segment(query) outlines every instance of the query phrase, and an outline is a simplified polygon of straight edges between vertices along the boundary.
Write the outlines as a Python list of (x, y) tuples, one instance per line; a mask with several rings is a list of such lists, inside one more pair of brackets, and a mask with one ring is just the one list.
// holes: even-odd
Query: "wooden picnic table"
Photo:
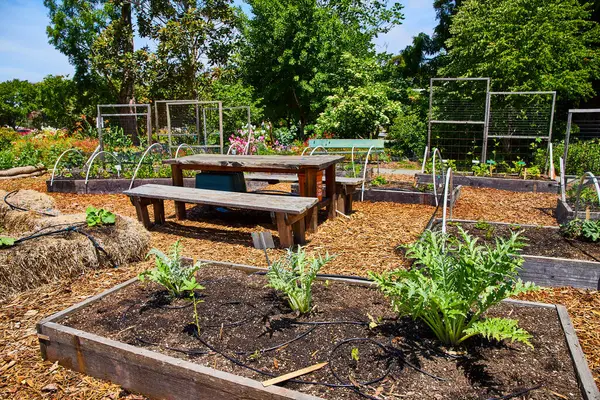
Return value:
[[(317, 177), (320, 171), (325, 171), (325, 196), (318, 204), (317, 208), (328, 207), (328, 219), (336, 218), (336, 203), (335, 199), (336, 183), (335, 164), (343, 160), (344, 156), (326, 155), (302, 156), (278, 155), (232, 155), (210, 154), (199, 154), (164, 160), (163, 163), (171, 165), (173, 186), (183, 186), (183, 170), (215, 171), (224, 172), (246, 172), (281, 173), (297, 174), (304, 177), (300, 181), (299, 194), (304, 197), (317, 197), (318, 185), (323, 184), (317, 181)], [(306, 217), (306, 225), (308, 231), (315, 232), (317, 225), (317, 212), (310, 211)], [(186, 215), (185, 208), (185, 203), (175, 201), (176, 215), (178, 219), (185, 219)]]

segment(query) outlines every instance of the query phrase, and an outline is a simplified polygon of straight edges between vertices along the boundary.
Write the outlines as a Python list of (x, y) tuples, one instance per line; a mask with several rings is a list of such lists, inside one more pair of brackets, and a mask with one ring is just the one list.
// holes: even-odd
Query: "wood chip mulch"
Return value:
[[(30, 290), (0, 304), (0, 398), (29, 399), (114, 399), (118, 398), (139, 399), (143, 397), (126, 393), (115, 385), (76, 373), (41, 360), (34, 326), (40, 319), (135, 276), (153, 264), (149, 261), (115, 269), (94, 271), (71, 280)], [(405, 261), (396, 246), (415, 241), (435, 208), (426, 206), (385, 203), (355, 203), (355, 211), (348, 219), (342, 216), (322, 223), (317, 233), (308, 236), (308, 250), (337, 255), (335, 259), (322, 272), (365, 276), (368, 270), (383, 271), (402, 266)], [(165, 226), (152, 231), (152, 245), (165, 251), (176, 239), (181, 239), (187, 254), (196, 258), (210, 259), (265, 266), (266, 262), (263, 251), (252, 248), (250, 232), (262, 230), (271, 232), (276, 239), (277, 233), (267, 217), (253, 216), (242, 221), (234, 214), (216, 218), (210, 214), (184, 221), (175, 221), (173, 205), (167, 203), (166, 212), (168, 222)], [(549, 210), (555, 206), (556, 196), (547, 194), (516, 193), (487, 189), (463, 188), (462, 196), (454, 209), (454, 218), (552, 225), (556, 223)], [(599, 293), (566, 288), (548, 290), (527, 296), (529, 300), (563, 304), (568, 308), (596, 381), (600, 383), (600, 297)], [(128, 199), (121, 195), (89, 195), (51, 194), (61, 211), (66, 213), (83, 212), (88, 205), (107, 208), (124, 215), (134, 216), (135, 212)], [(45, 177), (0, 182), (0, 188), (8, 191), (27, 188), (45, 192)], [(283, 250), (273, 249), (268, 252), (271, 261), (282, 254)], [(271, 187), (285, 191), (290, 185)]]

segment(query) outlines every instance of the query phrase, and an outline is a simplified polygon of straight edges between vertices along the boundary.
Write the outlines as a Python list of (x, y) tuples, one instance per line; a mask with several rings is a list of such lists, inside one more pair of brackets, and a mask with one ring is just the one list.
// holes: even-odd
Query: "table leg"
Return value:
[(326, 182), (325, 180), (326, 187), (326, 198), (330, 200), (328, 207), (327, 205), (328, 215), (328, 219), (334, 219), (336, 216), (337, 201), (336, 194), (336, 186), (335, 163), (330, 166), (326, 168)]
[[(172, 171), (172, 185), (182, 187), (184, 186), (183, 176), (183, 172), (179, 165), (173, 164), (171, 165)], [(181, 202), (175, 201), (175, 205), (176, 217), (178, 220), (182, 220), (186, 219), (186, 214), (185, 203)]]
[[(317, 184), (322, 184), (322, 182), (317, 182), (317, 169), (307, 169), (305, 172), (305, 186), (303, 191), (300, 187), (301, 196), (317, 198)], [(314, 207), (308, 211), (306, 216), (305, 221), (306, 230), (311, 233), (316, 232), (318, 223), (318, 207)]]

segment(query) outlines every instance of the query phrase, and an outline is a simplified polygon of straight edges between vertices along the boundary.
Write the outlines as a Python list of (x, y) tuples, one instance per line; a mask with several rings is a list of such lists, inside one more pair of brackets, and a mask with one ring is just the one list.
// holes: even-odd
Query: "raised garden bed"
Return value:
[[(372, 201), (391, 202), (409, 204), (418, 204), (436, 206), (436, 197), (433, 192), (429, 187), (430, 185), (418, 185), (416, 186), (409, 182), (393, 182), (380, 186), (370, 186), (364, 190), (364, 201)], [(454, 187), (449, 194), (449, 201), (452, 206), (459, 199), (462, 187), (460, 185)], [(361, 200), (361, 192), (356, 192), (354, 199)], [(438, 199), (443, 198), (443, 193), (438, 193)]]
[[(503, 177), (484, 177), (469, 175), (454, 174), (453, 179), (455, 185), (469, 186), (483, 188), (490, 188), (509, 191), (522, 192), (558, 193), (559, 189), (559, 185), (556, 181), (548, 179), (537, 179), (539, 180), (513, 178), (509, 176)], [(425, 184), (432, 183), (432, 178), (431, 174), (417, 173), (416, 177), (418, 184)]]
[[(194, 336), (193, 309), (184, 299), (169, 303), (160, 287), (131, 280), (41, 321), (38, 326), (42, 356), (74, 370), (119, 384), (125, 388), (155, 398), (199, 399), (355, 399), (362, 398), (355, 390), (372, 395), (384, 395), (388, 398), (437, 399), (513, 397), (523, 389), (531, 399), (555, 399), (553, 392), (570, 399), (597, 399), (599, 395), (564, 306), (508, 301), (489, 311), (493, 315), (509, 315), (532, 334), (533, 349), (520, 344), (491, 343), (481, 340), (471, 340), (464, 354), (448, 353), (437, 345), (428, 330), (412, 320), (396, 320), (387, 300), (367, 282), (351, 278), (322, 280), (314, 286), (314, 301), (317, 308), (307, 317), (297, 317), (272, 290), (265, 288), (266, 278), (255, 273), (264, 270), (252, 267), (213, 262), (199, 271), (199, 279), (206, 289), (201, 292), (205, 302), (198, 304), (200, 335)], [(299, 379), (331, 385), (290, 382), (264, 388), (260, 381), (271, 378), (258, 370), (277, 376), (323, 361), (330, 364)], [(378, 327), (369, 328), (368, 313), (378, 320)], [(377, 381), (372, 384), (353, 386), (363, 381)], [(350, 357), (356, 347), (358, 360)], [(235, 364), (215, 351), (239, 362)]]
[[(600, 244), (564, 238), (560, 233), (559, 228), (554, 226), (541, 226), (475, 221), (453, 220), (448, 222), (448, 232), (455, 234), (460, 226), (474, 236), (478, 237), (484, 243), (494, 243), (497, 237), (509, 237), (512, 232), (522, 231), (522, 236), (528, 239), (527, 246), (523, 249), (524, 261), (523, 268), (520, 275), (523, 280), (535, 282), (537, 285), (554, 287), (569, 286), (596, 290), (600, 289)], [(435, 226), (439, 227), (439, 220)]]
[(579, 211), (576, 213), (573, 208), (571, 204), (567, 201), (563, 201), (562, 199), (558, 199), (557, 203), (557, 207), (555, 213), (556, 218), (559, 223), (565, 223), (576, 218), (583, 219), (587, 218), (596, 220), (600, 219), (600, 211), (598, 211), (597, 205), (594, 207), (590, 207), (590, 211), (589, 214), (586, 210), (586, 207), (580, 207)]
[[(131, 183), (131, 179), (119, 178), (114, 178), (110, 179), (89, 179), (86, 185), (85, 179), (54, 179), (52, 186), (49, 179), (46, 182), (48, 192), (87, 194), (119, 194), (128, 189)], [(146, 184), (172, 185), (172, 178), (152, 178), (150, 179), (136, 179), (134, 183), (134, 187)], [(195, 178), (184, 178), (184, 187), (195, 187)], [(252, 182), (247, 182), (248, 190), (253, 190), (265, 186)]]

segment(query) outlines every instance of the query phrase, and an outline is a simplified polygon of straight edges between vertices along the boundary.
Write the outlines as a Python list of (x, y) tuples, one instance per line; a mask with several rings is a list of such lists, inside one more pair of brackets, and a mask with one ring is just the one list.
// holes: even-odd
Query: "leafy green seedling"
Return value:
[(359, 349), (357, 347), (353, 347), (351, 350), (351, 356), (352, 360), (356, 361), (357, 363), (359, 360)]
[(6, 248), (14, 246), (16, 240), (14, 238), (8, 237), (0, 237), (0, 248)]
[(195, 274), (200, 268), (203, 265), (199, 262), (190, 267), (185, 267), (181, 254), (182, 250), (182, 246), (179, 240), (172, 245), (170, 255), (168, 256), (156, 248), (150, 250), (147, 257), (154, 255), (156, 267), (150, 270), (145, 271), (138, 275), (139, 281), (149, 280), (165, 287), (173, 297), (179, 297), (185, 292), (192, 292), (196, 290), (203, 290), (204, 288), (196, 281)]
[(86, 222), (89, 228), (90, 227), (106, 225), (111, 225), (115, 223), (116, 219), (115, 214), (102, 208), (98, 209), (90, 205), (86, 210)]
[(299, 247), (296, 253), (289, 248), (286, 255), (273, 263), (269, 268), (267, 274), (268, 284), (267, 286), (284, 293), (288, 299), (288, 303), (292, 310), (303, 314), (307, 313), (311, 310), (312, 300), (312, 284), (322, 266), (332, 259), (328, 254), (324, 257), (319, 256), (317, 257), (308, 256), (303, 248)]

